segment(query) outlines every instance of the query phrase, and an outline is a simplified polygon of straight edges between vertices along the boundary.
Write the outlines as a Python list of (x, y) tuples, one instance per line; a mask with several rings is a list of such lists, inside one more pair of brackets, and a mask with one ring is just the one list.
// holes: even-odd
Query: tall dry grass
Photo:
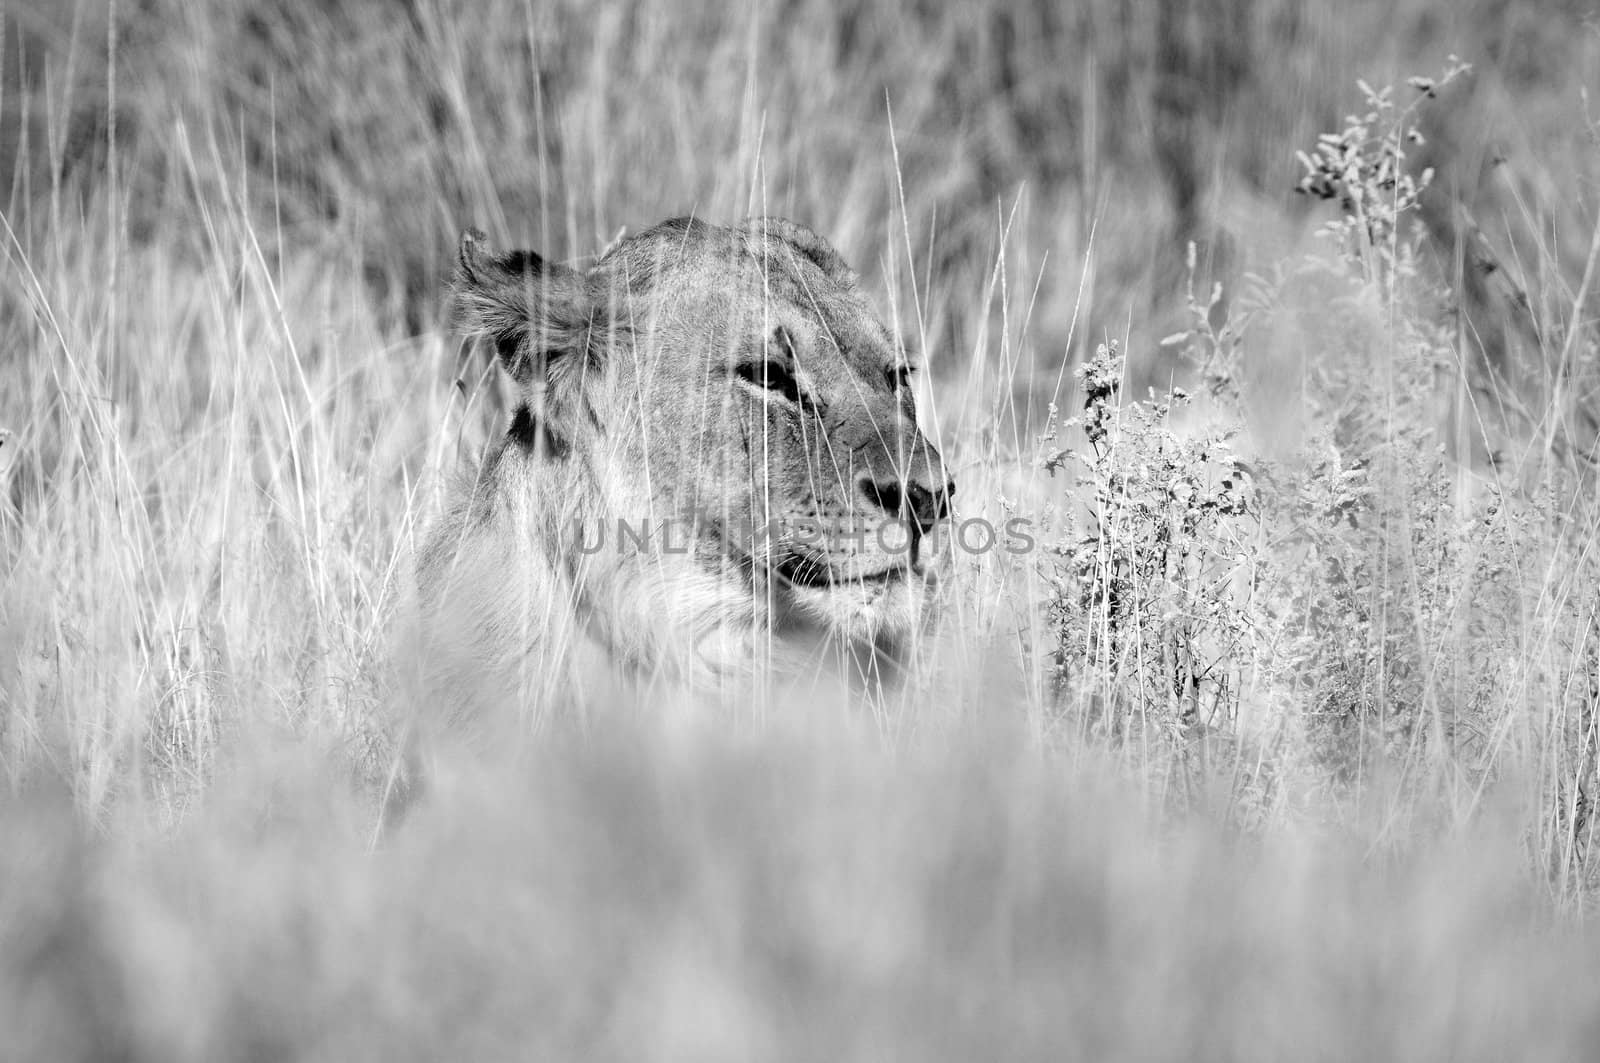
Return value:
[[(579, 1056), (948, 1058), (1073, 1052), (1111, 1058), (1401, 1055), (1570, 1058), (1593, 1038), (1595, 1009), (1582, 916), (1592, 893), (1597, 687), (1591, 482), (1573, 455), (1592, 407), (1591, 143), (1579, 91), (1595, 80), (1595, 36), (1562, 4), (1150, 4), (760, 5), (734, 15), (710, 5), (125, 0), (11, 5), (0, 20), (0, 158), (6, 177), (0, 322), (1, 769), (0, 1011), (20, 1058)], [(440, 280), (464, 224), (565, 259), (592, 255), (620, 229), (691, 211), (712, 218), (785, 213), (828, 234), (930, 356), (926, 416), (958, 470), (964, 514), (1036, 518), (1052, 553), (966, 563), (957, 574), (936, 697), (822, 725), (744, 718), (670, 728), (641, 704), (534, 743), (523, 762), (464, 769), (371, 852), (378, 797), (393, 764), (394, 632), (404, 614), (411, 557), (447, 473), (498, 430), (494, 377), (438, 331)], [(1361, 103), (1351, 86), (1435, 68), (1447, 51), (1475, 62), (1474, 79), (1427, 107), (1412, 164), (1439, 171), (1406, 283), (1359, 261), (1341, 274), (1299, 269), (1322, 213), (1292, 196), (1296, 153)], [(1240, 401), (1137, 407), (1147, 388), (1206, 381), (1155, 340), (1181, 328), (1233, 360)], [(1188, 523), (1219, 481), (1195, 479), (1217, 428), (1288, 488)], [(1086, 400), (1074, 371), (1111, 338), (1128, 354), (1099, 465), (1080, 424), (1040, 437)], [(1468, 291), (1479, 240), (1513, 290)], [(1201, 316), (1184, 307), (1185, 245), (1193, 240)], [(1206, 561), (1151, 568), (1153, 543)]]

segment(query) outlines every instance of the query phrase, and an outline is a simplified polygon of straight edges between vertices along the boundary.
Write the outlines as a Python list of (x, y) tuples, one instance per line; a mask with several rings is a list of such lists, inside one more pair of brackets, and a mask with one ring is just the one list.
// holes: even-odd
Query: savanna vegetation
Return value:
[[(1520, 0), (862, 3), (661, 4), (551, 0), (17, 0), (0, 15), (0, 1056), (37, 1059), (426, 1058), (1574, 1058), (1600, 1035), (1600, 979), (1586, 921), (1600, 877), (1594, 810), (1600, 740), (1599, 338), (1595, 333), (1600, 32), (1588, 3)], [(926, 356), (923, 417), (959, 477), (958, 516), (1028, 521), (1036, 549), (952, 555), (943, 628), (906, 691), (868, 705), (779, 702), (754, 709), (632, 703), (562, 715), (513, 755), (463, 769), (388, 826), (413, 555), (449, 475), (504, 427), (494, 366), (444, 330), (443, 283), (462, 227), (566, 261), (593, 257), (622, 230), (689, 213), (717, 220), (784, 214), (825, 233)]]

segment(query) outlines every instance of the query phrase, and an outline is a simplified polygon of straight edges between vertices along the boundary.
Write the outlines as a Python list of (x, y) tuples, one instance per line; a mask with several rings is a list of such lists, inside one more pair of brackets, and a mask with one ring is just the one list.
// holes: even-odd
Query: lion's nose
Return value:
[(912, 521), (921, 535), (929, 532), (937, 521), (949, 515), (950, 500), (955, 491), (954, 481), (946, 479), (941, 484), (937, 479), (914, 476), (905, 479), (893, 478), (880, 479), (864, 478), (860, 485), (862, 491), (872, 503), (890, 515)]

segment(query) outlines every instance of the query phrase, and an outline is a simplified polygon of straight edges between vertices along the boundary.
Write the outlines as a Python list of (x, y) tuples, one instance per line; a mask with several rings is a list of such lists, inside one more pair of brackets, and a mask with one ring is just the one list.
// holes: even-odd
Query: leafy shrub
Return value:
[(1086, 508), (1067, 516), (1064, 533), (1053, 549), (1057, 593), (1049, 608), (1058, 643), (1058, 680), (1079, 682), (1098, 692), (1108, 713), (1104, 722), (1110, 733), (1123, 733), (1134, 717), (1153, 722), (1173, 737), (1193, 728), (1233, 722), (1239, 686), (1236, 664), (1249, 656), (1250, 629), (1244, 604), (1254, 583), (1251, 526), (1256, 516), (1248, 468), (1231, 453), (1231, 429), (1188, 438), (1171, 428), (1172, 412), (1191, 401), (1181, 388), (1123, 405), (1117, 403), (1124, 370), (1123, 356), (1113, 341), (1075, 374), (1085, 395), (1083, 416), (1052, 425), (1051, 433), (1081, 427), (1089, 448), (1079, 459), (1058, 451), (1044, 458), (1048, 469), (1077, 465), (1074, 484)]
[[(1296, 788), (1386, 803), (1398, 787), (1467, 811), (1480, 806), (1487, 789), (1533, 776), (1543, 824), (1529, 839), (1565, 887), (1589, 882), (1596, 739), (1594, 515), (1577, 483), (1548, 467), (1535, 491), (1522, 480), (1472, 478), (1451, 459), (1441, 427), (1438, 397), (1452, 388), (1460, 361), (1449, 322), (1452, 294), (1422, 269), (1425, 234), (1414, 218), (1431, 179), (1407, 171), (1405, 146), (1416, 142), (1415, 105), (1399, 107), (1391, 90), (1362, 86), (1369, 109), (1303, 156), (1303, 192), (1338, 203), (1341, 214), (1322, 228), (1329, 251), (1245, 280), (1219, 325), (1219, 292), (1188, 300), (1190, 327), (1167, 341), (1189, 364), (1201, 394), (1174, 387), (1132, 401), (1122, 399), (1123, 356), (1112, 342), (1078, 371), (1083, 413), (1050, 423), (1037, 460), (1074, 486), (1080, 505), (1063, 517), (1046, 569), (1059, 706), (1092, 733), (1162, 752), (1190, 778), (1196, 738), (1223, 733), (1241, 749), (1254, 742), (1272, 771), (1244, 772), (1228, 761), (1236, 783), (1297, 769)], [(1253, 438), (1248, 337), (1292, 309), (1288, 293), (1310, 287), (1331, 313), (1305, 361), (1298, 445), (1265, 457)], [(1410, 81), (1422, 103), (1467, 69), (1454, 59), (1440, 78)], [(1412, 801), (1406, 809), (1441, 808), (1441, 802)]]

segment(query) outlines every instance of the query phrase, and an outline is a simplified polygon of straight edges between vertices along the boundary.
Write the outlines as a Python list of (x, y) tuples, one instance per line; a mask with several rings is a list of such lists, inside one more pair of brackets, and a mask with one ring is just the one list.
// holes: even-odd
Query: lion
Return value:
[(418, 583), (436, 693), (462, 702), (511, 696), (526, 705), (552, 704), (597, 670), (697, 689), (716, 687), (766, 668), (817, 659), (827, 647), (879, 678), (903, 662), (907, 645), (931, 625), (937, 569), (929, 537), (949, 513), (955, 486), (938, 451), (919, 426), (913, 383), (919, 364), (861, 293), (858, 276), (820, 235), (793, 221), (765, 216), (729, 228), (690, 218), (672, 219), (615, 244), (587, 269), (558, 264), (524, 249), (497, 254), (475, 228), (463, 233), (451, 289), (453, 326), (465, 336), (487, 342), (512, 389), (515, 407), (503, 437), (455, 492), (419, 556)]

